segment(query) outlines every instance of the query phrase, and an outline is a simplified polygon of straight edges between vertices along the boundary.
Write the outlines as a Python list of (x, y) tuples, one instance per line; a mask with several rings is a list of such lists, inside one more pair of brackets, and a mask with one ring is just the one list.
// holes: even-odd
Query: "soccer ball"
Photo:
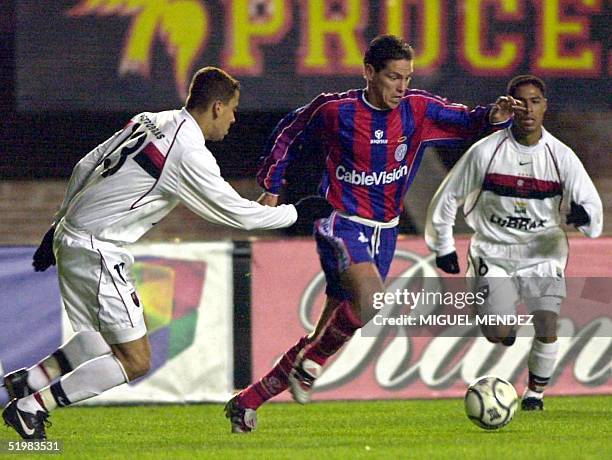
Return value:
[(484, 429), (493, 430), (501, 428), (509, 423), (512, 419), (516, 410), (518, 402), (518, 397), (515, 389), (509, 382), (501, 378), (493, 376), (484, 376), (478, 378), (470, 384), (465, 395), (465, 410), (468, 417), (473, 423)]

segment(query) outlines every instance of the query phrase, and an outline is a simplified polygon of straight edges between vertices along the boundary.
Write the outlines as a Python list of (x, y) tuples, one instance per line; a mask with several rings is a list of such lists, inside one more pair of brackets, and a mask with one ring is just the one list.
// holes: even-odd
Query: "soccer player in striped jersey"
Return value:
[(500, 97), (491, 107), (477, 107), (472, 110), (421, 90), (408, 89), (413, 72), (413, 51), (409, 44), (396, 36), (384, 35), (376, 38), (370, 43), (364, 57), (364, 74), (367, 88), (317, 96), (311, 103), (292, 112), (280, 121), (275, 130), (257, 178), (264, 191), (259, 202), (273, 206), (277, 204), (287, 166), (294, 160), (301, 145), (321, 151), (326, 159), (319, 192), (334, 208), (330, 216), (317, 222), (315, 228), (316, 243), (327, 282), (325, 308), (314, 332), (300, 339), (268, 374), (229, 401), (225, 408), (234, 432), (249, 432), (255, 427), (255, 410), (264, 402), (290, 386), (294, 399), (302, 404), (308, 401), (315, 381), (327, 360), (361, 327), (373, 317), (372, 295), (384, 290), (383, 283), (393, 257), (398, 232), (397, 225), (403, 206), (403, 200), (416, 174), (425, 148), (430, 145), (456, 143), (485, 133), (495, 127), (508, 127), (514, 109), (519, 107), (511, 97)]
[[(429, 208), (425, 237), (428, 245), (437, 255), (436, 263), (444, 272), (459, 273), (459, 268), (452, 230), (458, 208), (462, 203), (467, 224), (474, 230), (468, 254), (468, 280), (473, 289), (488, 292), (486, 302), (477, 308), (479, 314), (515, 315), (515, 305), (521, 300), (534, 318), (535, 336), (528, 359), (529, 381), (522, 400), (522, 410), (543, 410), (543, 393), (553, 373), (559, 346), (557, 339), (557, 320), (566, 289), (564, 275), (568, 254), (568, 241), (561, 227), (561, 203), (565, 195), (570, 203), (570, 212), (566, 219), (566, 224), (573, 224), (579, 231), (592, 238), (599, 236), (603, 226), (602, 203), (595, 187), (575, 153), (542, 126), (547, 106), (545, 82), (533, 75), (520, 75), (508, 83), (507, 93), (525, 105), (527, 112), (516, 115), (512, 127), (494, 133), (473, 145), (454, 167), (436, 193)], [(483, 326), (483, 334), (492, 342), (511, 346), (517, 336), (513, 326)]]

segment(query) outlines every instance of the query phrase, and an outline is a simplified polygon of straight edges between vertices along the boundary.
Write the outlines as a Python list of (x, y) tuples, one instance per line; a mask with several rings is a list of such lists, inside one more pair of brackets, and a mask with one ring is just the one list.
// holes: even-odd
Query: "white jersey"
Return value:
[(564, 234), (560, 226), (561, 219), (560, 210), (562, 200), (572, 201), (583, 206), (590, 217), (590, 224), (578, 227), (582, 233), (594, 238), (601, 234), (603, 225), (602, 202), (592, 182), (579, 159), (571, 149), (542, 128), (542, 137), (536, 145), (526, 146), (519, 144), (508, 128), (492, 134), (473, 145), (454, 167), (445, 179), (436, 193), (429, 207), (425, 237), (428, 247), (440, 256), (455, 251), (455, 246), (452, 231), (458, 207), (462, 205), (467, 224), (475, 231), (473, 243), (505, 245), (524, 245), (529, 251), (516, 251), (517, 256), (532, 257), (563, 256), (564, 249), (559, 253), (551, 248), (550, 242), (561, 238), (565, 241)]
[(141, 113), (132, 118), (125, 128), (87, 154), (74, 168), (63, 203), (55, 218), (56, 225), (62, 218), (74, 230), (88, 233), (100, 240), (121, 244), (135, 242), (163, 218), (180, 202), (208, 221), (242, 229), (270, 229), (286, 227), (296, 222), (297, 214), (294, 205), (264, 206), (243, 198), (222, 178), (217, 162), (206, 146), (202, 131), (188, 111), (184, 109), (154, 113)]

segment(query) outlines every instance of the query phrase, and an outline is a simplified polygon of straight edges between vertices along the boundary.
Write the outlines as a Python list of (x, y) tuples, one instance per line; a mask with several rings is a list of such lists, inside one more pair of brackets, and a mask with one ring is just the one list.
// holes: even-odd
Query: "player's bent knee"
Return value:
[(151, 353), (150, 346), (146, 337), (136, 341), (120, 344), (112, 345), (111, 347), (115, 355), (119, 360), (123, 366), (126, 374), (130, 381), (143, 376), (148, 373), (151, 367)]
[(132, 358), (125, 361), (122, 361), (125, 371), (130, 381), (136, 379), (145, 375), (149, 372), (151, 367), (150, 358)]
[(147, 359), (141, 362), (140, 362), (138, 366), (136, 366), (135, 372), (136, 376), (135, 378), (141, 377), (149, 373), (149, 372), (151, 368), (151, 364), (150, 359)]
[(513, 342), (511, 343), (505, 339), (510, 338), (513, 334), (513, 328), (509, 326), (491, 326), (487, 327), (483, 327), (482, 330), (483, 334), (488, 341), (495, 344), (500, 343), (506, 346), (511, 346)]
[(145, 376), (150, 370), (151, 368), (151, 355), (150, 348), (147, 348), (144, 352), (137, 355), (134, 363), (134, 373), (138, 376), (134, 378)]

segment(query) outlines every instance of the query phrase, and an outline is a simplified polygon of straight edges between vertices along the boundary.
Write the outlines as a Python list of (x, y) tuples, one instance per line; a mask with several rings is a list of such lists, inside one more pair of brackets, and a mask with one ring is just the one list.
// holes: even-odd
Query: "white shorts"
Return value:
[[(533, 258), (513, 259), (501, 257), (497, 257), (501, 251), (497, 247), (495, 251), (484, 251), (481, 245), (471, 245), (468, 254), (468, 266), (467, 277), (469, 286), (474, 292), (486, 292), (486, 300), (478, 309), (480, 314), (511, 315), (516, 314), (516, 305), (521, 302), (525, 304), (530, 314), (536, 311), (549, 311), (559, 314), (562, 302), (566, 295), (566, 285), (564, 275), (565, 260), (558, 258)], [(486, 256), (493, 252), (496, 257)]]
[(54, 242), (54, 251), (56, 256), (60, 290), (65, 310), (75, 331), (89, 330), (98, 331), (109, 344), (125, 343), (143, 337), (146, 333), (142, 306), (138, 297), (131, 278), (131, 267), (134, 259), (127, 251), (111, 243), (99, 241), (90, 235), (72, 230), (62, 221), (56, 228)]

